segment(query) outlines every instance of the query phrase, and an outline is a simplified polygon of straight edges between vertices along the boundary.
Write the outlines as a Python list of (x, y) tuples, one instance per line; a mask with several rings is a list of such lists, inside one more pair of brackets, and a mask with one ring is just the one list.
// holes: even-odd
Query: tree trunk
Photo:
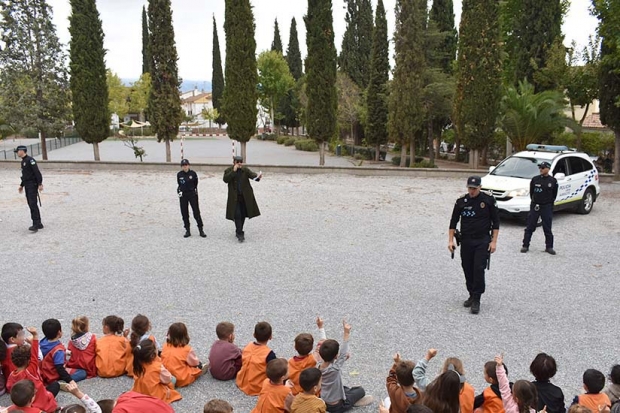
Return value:
[(460, 156), (460, 151), (461, 141), (459, 136), (457, 132), (457, 134), (455, 138), (454, 150), (455, 154), (455, 161), (459, 161), (461, 157)]
[(354, 127), (355, 123), (353, 122), (351, 122), (350, 133), (351, 131), (351, 138), (353, 142), (354, 140), (354, 144), (357, 145), (357, 143), (354, 139)]
[(413, 168), (415, 163), (415, 133), (410, 139), (410, 168)]
[(401, 148), (401, 152), (400, 167), (406, 167), (406, 163), (407, 149), (406, 142), (403, 141), (402, 144)]
[(381, 147), (380, 143), (377, 143), (376, 146), (375, 161), (378, 162), (380, 161), (380, 147)]
[(613, 170), (614, 174), (614, 180), (616, 181), (620, 181), (620, 129), (618, 129), (614, 131), (615, 137), (615, 150)]
[(247, 159), (246, 146), (247, 142), (242, 141), (241, 144), (241, 154), (244, 163), (247, 163)]
[(435, 157), (433, 141), (433, 123), (430, 119), (427, 123), (427, 131), (428, 137), (427, 135), (429, 150), (429, 162), (431, 166), (434, 166), (434, 161)]
[(324, 166), (325, 164), (325, 143), (326, 142), (323, 141), (319, 142), (319, 151), (320, 157), (319, 164), (320, 166)]
[(472, 149), (469, 153), (470, 158), (469, 160), (469, 164), (471, 169), (478, 169), (479, 167), (479, 160), (478, 162), (479, 156), (479, 151), (476, 149)]
[(271, 114), (271, 119), (272, 125), (276, 135), (279, 136), (279, 129), (276, 125), (274, 109), (272, 103)]
[(47, 148), (46, 141), (47, 134), (43, 131), (40, 132), (41, 145), (41, 149), (42, 159), (44, 160), (48, 160)]
[(505, 158), (511, 155), (512, 154), (513, 146), (511, 141), (509, 137), (507, 137), (506, 140), (506, 149)]
[(483, 166), (488, 165), (488, 146), (486, 146), (482, 149), (481, 162), (480, 166), (481, 165)]
[(170, 140), (168, 139), (165, 140), (166, 152), (166, 162), (170, 163), (171, 161), (171, 153)]
[(98, 142), (94, 142), (93, 144), (94, 158), (95, 161), (100, 161), (100, 154), (99, 149)]
[[(582, 126), (584, 122), (588, 112), (590, 103), (589, 105), (588, 103), (585, 108), (584, 113), (582, 117), (579, 122), (579, 126), (580, 126), (576, 133), (576, 143), (577, 151), (581, 151), (582, 149)], [(573, 120), (574, 118), (574, 112), (573, 114)]]

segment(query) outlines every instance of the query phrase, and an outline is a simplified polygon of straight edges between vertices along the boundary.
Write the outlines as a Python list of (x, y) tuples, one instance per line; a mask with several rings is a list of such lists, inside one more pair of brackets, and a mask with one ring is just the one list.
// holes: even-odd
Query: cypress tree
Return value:
[(296, 81), (298, 81), (302, 77), (303, 73), (303, 69), (298, 37), (297, 26), (295, 18), (293, 18), (291, 22), (289, 40), (286, 57), (287, 62), (291, 73)]
[(373, 21), (373, 12), (371, 0), (359, 0), (360, 2), (359, 8), (358, 37), (358, 54), (360, 78), (359, 78), (357, 83), (360, 88), (364, 89), (368, 86), (370, 78), (371, 53), (372, 51), (374, 22)]
[(152, 58), (150, 51), (150, 46), (148, 20), (147, 14), (145, 5), (143, 6), (142, 17), (142, 60), (143, 58), (142, 67), (142, 73), (150, 73), (151, 64)]
[(280, 34), (278, 22), (276, 17), (274, 25), (274, 38), (272, 42), (271, 49), (272, 51), (276, 51), (280, 53), (281, 54), (283, 54), (283, 47)]
[(387, 85), (390, 67), (389, 62), (389, 49), (386, 14), (382, 0), (378, 0), (376, 11), (375, 24), (373, 32), (373, 40), (371, 56), (370, 73), (370, 82), (367, 91), (367, 118), (366, 137), (370, 143), (374, 143), (376, 147), (375, 160), (379, 160), (381, 144), (387, 143), (387, 139), (388, 105), (387, 101), (388, 93)]
[(500, 49), (499, 8), (497, 0), (464, 0), (460, 28), (460, 36), (457, 67), (457, 87), (455, 99), (455, 121), (458, 139), (455, 151), (459, 151), (460, 139), (464, 139), (466, 145), (474, 151), (473, 166), (478, 167), (477, 151), (486, 147), (493, 139), (501, 94), (501, 60)]
[(226, 54), (224, 99), (223, 112), (228, 125), (228, 137), (241, 142), (242, 155), (247, 162), (246, 144), (256, 132), (257, 110), (257, 103), (258, 97), (257, 86), (258, 80), (256, 54), (256, 45), (254, 33), (254, 19), (252, 9), (249, 0), (225, 0), (225, 22), (224, 26), (226, 37)]
[(151, 76), (152, 85), (148, 103), (148, 111), (158, 142), (165, 141), (166, 147), (166, 162), (171, 162), (170, 142), (177, 138), (179, 126), (184, 118), (179, 92), (180, 82), (177, 64), (178, 57), (175, 43), (174, 30), (172, 23), (172, 13), (170, 0), (149, 0), (148, 11), (150, 34), (150, 45), (152, 57)]
[(368, 84), (370, 76), (370, 56), (372, 47), (373, 13), (371, 0), (344, 0), (347, 4), (347, 12), (345, 18), (347, 25), (343, 39), (340, 56), (338, 61), (340, 69), (346, 74), (361, 88), (366, 88)]
[(308, 53), (306, 63), (307, 88), (306, 92), (308, 101), (306, 115), (309, 136), (317, 141), (320, 151), (320, 165), (325, 165), (325, 142), (332, 138), (336, 132), (337, 118), (336, 64), (337, 54), (334, 42), (332, 0), (308, 0), (308, 7), (307, 14), (304, 18), (307, 32), (306, 40)]
[(429, 19), (432, 23), (434, 27), (440, 34), (441, 40), (433, 52), (431, 60), (428, 64), (432, 67), (439, 68), (445, 73), (450, 74), (453, 70), (453, 64), (456, 58), (457, 46), (457, 39), (458, 37), (455, 22), (453, 0), (433, 0), (432, 6), (430, 12)]
[(225, 121), (223, 115), (222, 102), (224, 91), (224, 76), (222, 66), (219, 39), (215, 17), (213, 17), (213, 36), (212, 59), (212, 99), (213, 107), (219, 112), (219, 117), (214, 121), (221, 126)]
[(72, 13), (69, 19), (70, 23), (69, 31), (71, 35), (70, 50), (70, 84), (73, 102), (72, 107), (76, 129), (83, 140), (93, 145), (94, 157), (96, 161), (100, 160), (98, 143), (106, 139), (109, 132), (110, 116), (108, 108), (108, 89), (106, 80), (105, 51), (103, 42), (104, 36), (95, 0), (70, 0)]

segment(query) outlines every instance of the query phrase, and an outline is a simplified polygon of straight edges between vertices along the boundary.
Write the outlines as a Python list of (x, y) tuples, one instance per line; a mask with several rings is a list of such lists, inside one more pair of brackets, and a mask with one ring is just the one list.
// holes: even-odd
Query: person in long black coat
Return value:
[(246, 217), (251, 219), (260, 215), (260, 211), (256, 202), (250, 180), (251, 179), (257, 182), (261, 179), (262, 173), (257, 174), (243, 165), (243, 158), (239, 156), (235, 156), (233, 165), (225, 170), (223, 178), (224, 182), (228, 184), (228, 196), (226, 214), (226, 219), (235, 221), (236, 230), (236, 236), (240, 243), (245, 240), (243, 227)]

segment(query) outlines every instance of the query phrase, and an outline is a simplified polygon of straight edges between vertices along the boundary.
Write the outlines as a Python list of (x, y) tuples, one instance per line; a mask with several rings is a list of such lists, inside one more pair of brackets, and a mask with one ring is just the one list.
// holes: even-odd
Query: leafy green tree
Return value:
[(258, 91), (256, 87), (258, 83), (256, 53), (256, 44), (254, 34), (254, 19), (252, 9), (249, 0), (225, 0), (225, 7), (226, 58), (225, 71), (225, 83), (223, 113), (228, 125), (227, 131), (229, 138), (241, 142), (242, 155), (247, 163), (246, 150), (246, 144), (256, 132)]
[(151, 77), (149, 73), (145, 73), (135, 82), (134, 82), (130, 89), (129, 100), (129, 111), (135, 113), (139, 113), (141, 121), (144, 121), (146, 117), (145, 113), (148, 107), (148, 101), (151, 90)]
[(150, 50), (150, 37), (148, 23), (147, 11), (145, 6), (143, 6), (142, 15), (142, 69), (142, 73), (150, 73), (151, 70), (152, 58)]
[(179, 92), (180, 82), (177, 64), (178, 57), (176, 49), (174, 30), (172, 23), (172, 13), (170, 0), (149, 0), (148, 13), (151, 34), (150, 43), (152, 57), (151, 78), (152, 85), (148, 103), (148, 112), (153, 129), (156, 134), (158, 142), (164, 141), (166, 146), (166, 162), (171, 162), (170, 142), (174, 140), (178, 134), (179, 126), (183, 120), (183, 114)]
[(533, 85), (526, 82), (520, 82), (518, 89), (512, 86), (508, 87), (501, 102), (501, 115), (499, 125), (511, 141), (516, 151), (524, 150), (528, 144), (540, 142), (550, 138), (552, 133), (567, 127), (577, 130), (580, 125), (564, 115), (564, 109), (567, 104), (562, 93), (551, 90), (536, 93)]
[(281, 54), (283, 54), (283, 47), (280, 34), (277, 18), (275, 19), (274, 28), (274, 38), (272, 42), (271, 49), (271, 51), (276, 51), (280, 53)]
[(373, 40), (371, 56), (370, 80), (366, 95), (367, 120), (366, 121), (366, 137), (369, 143), (374, 144), (376, 149), (375, 160), (379, 162), (380, 150), (381, 145), (387, 143), (388, 139), (387, 125), (388, 121), (388, 85), (390, 65), (389, 64), (389, 49), (386, 14), (382, 0), (378, 0), (375, 19), (375, 26), (373, 32)]
[(220, 126), (225, 123), (222, 114), (222, 102), (224, 91), (224, 76), (222, 66), (220, 48), (217, 27), (215, 18), (213, 16), (213, 38), (212, 61), (212, 99), (213, 107), (218, 110), (219, 116), (214, 120)]
[(422, 94), (422, 102), (426, 115), (427, 133), (430, 165), (434, 165), (435, 152), (433, 143), (434, 139), (440, 140), (440, 132), (447, 120), (449, 120), (453, 107), (453, 101), (455, 90), (455, 78), (439, 69), (429, 69), (425, 74), (425, 84)]
[[(286, 61), (280, 52), (274, 51), (265, 51), (260, 54), (257, 61), (258, 73), (258, 89), (260, 104), (270, 112), (272, 121), (275, 123), (280, 116), (276, 111), (280, 102), (295, 85), (295, 81), (290, 71)], [(276, 128), (276, 134), (279, 134), (279, 128)]]
[(201, 113), (201, 114), (203, 118), (204, 119), (209, 121), (209, 127), (212, 127), (212, 122), (219, 117), (219, 114), (217, 109), (213, 108), (204, 108)]
[(325, 163), (325, 143), (335, 135), (337, 123), (337, 99), (336, 82), (337, 72), (336, 65), (337, 55), (334, 40), (332, 6), (332, 0), (308, 0), (308, 7), (307, 14), (304, 18), (307, 32), (306, 38), (308, 54), (306, 60), (306, 93), (308, 101), (305, 113), (309, 136), (316, 141), (319, 147), (320, 157), (319, 163), (322, 167)]
[(123, 84), (119, 76), (110, 70), (106, 70), (106, 82), (108, 90), (108, 107), (109, 113), (118, 115), (121, 120), (129, 113), (130, 89)]
[(95, 0), (70, 0), (72, 12), (69, 19), (70, 23), (69, 31), (71, 35), (70, 50), (70, 70), (71, 74), (70, 83), (73, 103), (72, 107), (76, 130), (84, 141), (93, 145), (94, 157), (95, 161), (100, 161), (99, 144), (109, 136), (110, 116), (108, 108), (108, 90), (106, 82), (105, 51), (103, 41), (104, 35)]
[(351, 136), (353, 136), (355, 124), (360, 121), (360, 112), (362, 101), (362, 91), (347, 75), (341, 71), (337, 71), (337, 81), (336, 85), (338, 96), (338, 119), (341, 129), (349, 128)]
[(0, 0), (0, 38), (2, 45), (0, 52), (0, 116), (17, 130), (34, 129), (41, 134), (41, 150), (43, 159), (47, 160), (46, 139), (48, 135), (59, 136), (71, 116), (69, 81), (64, 54), (52, 21), (52, 10), (45, 0)]

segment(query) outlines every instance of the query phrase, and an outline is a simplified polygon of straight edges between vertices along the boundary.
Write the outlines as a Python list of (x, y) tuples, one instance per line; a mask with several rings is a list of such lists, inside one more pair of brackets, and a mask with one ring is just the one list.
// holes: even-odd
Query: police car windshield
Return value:
[(538, 159), (512, 156), (506, 159), (495, 168), (491, 173), (491, 175), (530, 179), (539, 174), (538, 164), (542, 161)]

